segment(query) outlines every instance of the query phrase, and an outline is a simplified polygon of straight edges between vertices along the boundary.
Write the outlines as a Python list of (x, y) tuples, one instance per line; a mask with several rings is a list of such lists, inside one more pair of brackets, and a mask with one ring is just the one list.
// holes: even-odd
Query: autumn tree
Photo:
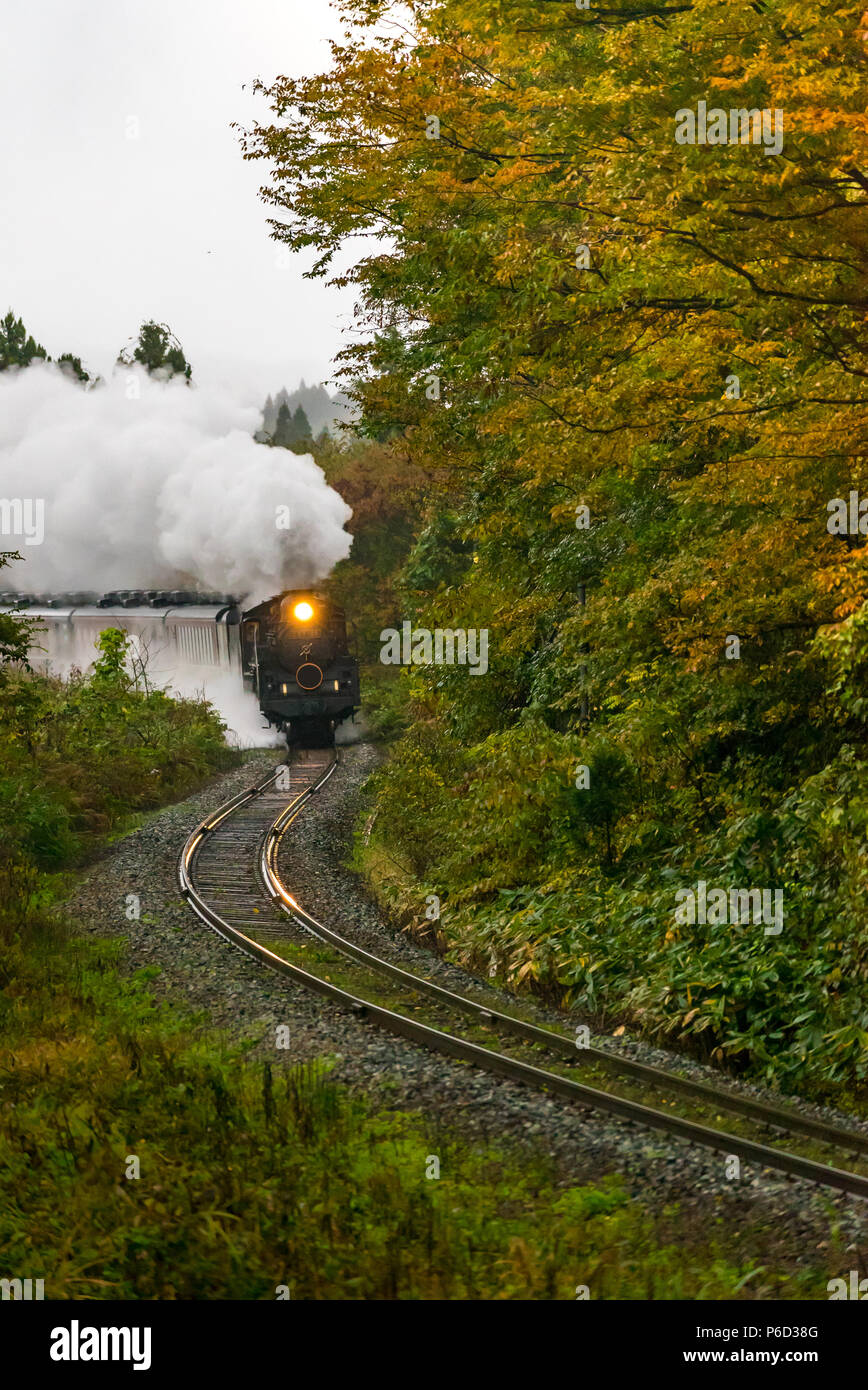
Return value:
[[(397, 585), (406, 615), (431, 627), (486, 627), (492, 636), (489, 675), (476, 681), (456, 667), (418, 668), (411, 687), (424, 717), (383, 776), (430, 797), (432, 877), (480, 913), (463, 919), (468, 939), (531, 919), (562, 945), (561, 977), (589, 990), (577, 938), (575, 902), (608, 903), (612, 874), (634, 894), (649, 892), (645, 870), (697, 859), (811, 879), (804, 807), (817, 807), (813, 777), (850, 806), (853, 758), (868, 757), (864, 612), (868, 581), (864, 530), (830, 528), (830, 505), (867, 491), (868, 362), (866, 358), (868, 135), (864, 104), (868, 59), (861, 5), (774, 0), (737, 9), (721, 0), (582, 8), (553, 0), (426, 0), (406, 5), (346, 0), (347, 33), (326, 73), (259, 86), (272, 117), (242, 135), (245, 156), (264, 161), (273, 236), (294, 250), (316, 250), (312, 273), (355, 288), (360, 330), (341, 356), (364, 436), (432, 480)], [(650, 926), (631, 958), (626, 925), (616, 972), (639, 971), (644, 950), (670, 965), (682, 948)], [(569, 791), (577, 762), (610, 779), (579, 816)], [(801, 945), (780, 944), (789, 979), (812, 938), (805, 904)], [(461, 834), (451, 841), (442, 806), (465, 788)], [(529, 907), (497, 913), (491, 894), (540, 892)], [(540, 800), (536, 786), (545, 765), (566, 791)], [(700, 113), (723, 112), (713, 141), (698, 138)], [(681, 997), (672, 974), (653, 998)], [(536, 843), (533, 869), (519, 845)], [(751, 971), (733, 944), (741, 980)], [(347, 270), (346, 247), (363, 247)]]
[[(356, 283), (372, 331), (344, 354), (347, 371), (358, 381), (367, 432), (400, 433), (412, 459), (442, 461), (472, 500), (467, 533), (482, 540), (471, 582), (479, 590), (491, 569), (515, 575), (504, 610), (534, 644), (550, 623), (560, 632), (565, 700), (579, 711), (578, 669), (586, 668), (592, 703), (610, 708), (635, 665), (660, 661), (700, 716), (708, 705), (694, 672), (711, 672), (722, 693), (712, 717), (728, 724), (728, 690), (762, 721), (802, 720), (797, 691), (817, 693), (815, 665), (804, 645), (821, 624), (844, 619), (865, 596), (862, 550), (850, 551), (826, 532), (826, 501), (857, 481), (865, 427), (864, 363), (859, 328), (864, 310), (865, 135), (860, 113), (865, 51), (857, 9), (826, 4), (810, 26), (793, 3), (750, 9), (733, 39), (730, 7), (710, 0), (668, 10), (619, 4), (601, 14), (551, 4), (530, 24), (524, 5), (483, 0), (445, 0), (413, 7), (415, 28), (384, 26), (391, 6), (348, 5), (360, 28), (327, 74), (263, 87), (278, 120), (246, 134), (246, 154), (273, 162), (274, 235), (294, 248), (318, 247), (315, 273), (326, 274), (347, 238), (376, 235), (389, 243), (335, 278)], [(674, 138), (677, 111), (706, 102), (783, 111), (784, 153), (773, 158), (757, 145), (681, 146)], [(774, 656), (780, 680), (757, 690), (754, 670)], [(723, 664), (729, 632), (742, 636), (742, 665)], [(598, 660), (579, 660), (593, 622)], [(593, 524), (576, 534), (575, 508), (585, 502)], [(592, 597), (586, 612), (575, 597), (582, 582)]]

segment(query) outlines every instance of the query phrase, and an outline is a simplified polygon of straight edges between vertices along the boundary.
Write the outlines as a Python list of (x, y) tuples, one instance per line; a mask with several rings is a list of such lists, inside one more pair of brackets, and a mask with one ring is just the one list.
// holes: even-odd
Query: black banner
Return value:
[(209, 1375), (266, 1375), (274, 1365), (310, 1380), (316, 1359), (331, 1380), (337, 1371), (398, 1375), (397, 1350), (409, 1335), (415, 1355), (400, 1354), (401, 1375), (414, 1381), (430, 1379), (439, 1369), (452, 1378), (457, 1364), (479, 1368), (489, 1380), (500, 1368), (515, 1375), (517, 1354), (538, 1356), (540, 1365), (563, 1371), (572, 1360), (577, 1376), (586, 1374), (592, 1361), (598, 1372), (664, 1374), (680, 1369), (700, 1382), (710, 1368), (807, 1368), (824, 1377), (859, 1363), (864, 1351), (867, 1318), (849, 1296), (823, 1302), (623, 1303), (577, 1300), (575, 1304), (451, 1303), (436, 1304), (308, 1303), (276, 1300), (274, 1305), (246, 1303), (91, 1303), (4, 1301), (0, 1307), (5, 1365), (16, 1364), (16, 1374), (38, 1372), (56, 1381), (124, 1376)]

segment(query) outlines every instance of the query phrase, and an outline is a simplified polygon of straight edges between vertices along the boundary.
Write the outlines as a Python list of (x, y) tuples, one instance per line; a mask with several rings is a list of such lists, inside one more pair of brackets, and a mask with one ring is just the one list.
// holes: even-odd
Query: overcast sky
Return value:
[(8, 1), (0, 11), (0, 313), (12, 306), (52, 356), (70, 350), (103, 375), (145, 317), (167, 322), (178, 335), (199, 381), (237, 381), (246, 400), (258, 402), (268, 390), (326, 378), (351, 316), (353, 295), (301, 277), (314, 255), (291, 256), (267, 236), (268, 209), (256, 195), (268, 165), (243, 161), (230, 122), (267, 118), (267, 104), (241, 88), (254, 78), (317, 71), (329, 65), (328, 37), (340, 37), (341, 23), (327, 0), (30, 0), (21, 6)]

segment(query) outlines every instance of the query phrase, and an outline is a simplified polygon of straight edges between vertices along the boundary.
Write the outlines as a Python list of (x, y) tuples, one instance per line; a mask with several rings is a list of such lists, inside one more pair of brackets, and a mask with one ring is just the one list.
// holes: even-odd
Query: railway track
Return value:
[[(695, 1108), (737, 1115), (739, 1122), (848, 1154), (857, 1162), (868, 1154), (868, 1136), (746, 1095), (590, 1047), (578, 1048), (571, 1038), (452, 991), (371, 953), (319, 922), (294, 899), (281, 875), (279, 861), (282, 840), (309, 800), (334, 773), (338, 765), (333, 750), (304, 750), (285, 774), (274, 773), (214, 811), (189, 837), (179, 859), (180, 890), (193, 911), (222, 937), (256, 960), (351, 1010), (358, 1017), (428, 1049), (522, 1083), (588, 1110), (600, 1111), (765, 1168), (864, 1198), (868, 1196), (868, 1176), (704, 1123), (577, 1080), (563, 1073), (590, 1066), (645, 1094), (651, 1088), (664, 1099), (672, 1094)], [(414, 995), (431, 1000), (450, 1025), (455, 1013), (473, 1018), (476, 1028), (517, 1039), (521, 1045), (563, 1060), (558, 1071), (538, 1066), (461, 1036), (365, 998), (286, 959), (257, 938), (279, 938), (286, 917), (341, 956)]]

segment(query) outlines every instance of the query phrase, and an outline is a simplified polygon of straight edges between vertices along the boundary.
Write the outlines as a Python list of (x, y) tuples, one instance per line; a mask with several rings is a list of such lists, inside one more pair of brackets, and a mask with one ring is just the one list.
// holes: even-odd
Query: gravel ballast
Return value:
[[(224, 1030), (228, 1040), (255, 1039), (254, 1052), (281, 1066), (326, 1057), (332, 1061), (331, 1077), (387, 1106), (425, 1113), (435, 1126), (449, 1125), (469, 1137), (497, 1143), (529, 1144), (553, 1157), (566, 1182), (583, 1183), (617, 1171), (635, 1197), (654, 1209), (677, 1201), (698, 1219), (770, 1231), (782, 1257), (794, 1264), (820, 1262), (833, 1219), (840, 1224), (855, 1253), (865, 1240), (868, 1203), (743, 1166), (740, 1181), (726, 1179), (724, 1157), (595, 1112), (580, 1111), (514, 1083), (445, 1059), (368, 1025), (337, 1005), (271, 973), (217, 936), (193, 914), (179, 895), (176, 868), (179, 852), (194, 826), (218, 806), (262, 778), (281, 756), (269, 749), (189, 798), (152, 816), (139, 829), (117, 841), (83, 875), (68, 899), (68, 911), (86, 933), (127, 938), (127, 969), (159, 968), (150, 988), (156, 996), (193, 1012), (206, 1011), (209, 1026)], [(341, 749), (341, 767), (298, 817), (285, 840), (280, 869), (292, 893), (313, 915), (359, 945), (455, 990), (486, 988), (494, 1005), (511, 1001), (442, 960), (385, 923), (346, 866), (364, 784), (379, 756), (371, 745), (362, 743)], [(594, 1042), (651, 1064), (673, 1064), (672, 1056), (639, 1041), (594, 1038)], [(128, 921), (125, 910), (129, 893), (141, 898), (141, 918)], [(291, 1049), (275, 1048), (277, 1026), (290, 1026)], [(676, 1065), (706, 1080), (714, 1074), (679, 1057)], [(805, 1106), (807, 1113), (824, 1114), (818, 1107)]]

